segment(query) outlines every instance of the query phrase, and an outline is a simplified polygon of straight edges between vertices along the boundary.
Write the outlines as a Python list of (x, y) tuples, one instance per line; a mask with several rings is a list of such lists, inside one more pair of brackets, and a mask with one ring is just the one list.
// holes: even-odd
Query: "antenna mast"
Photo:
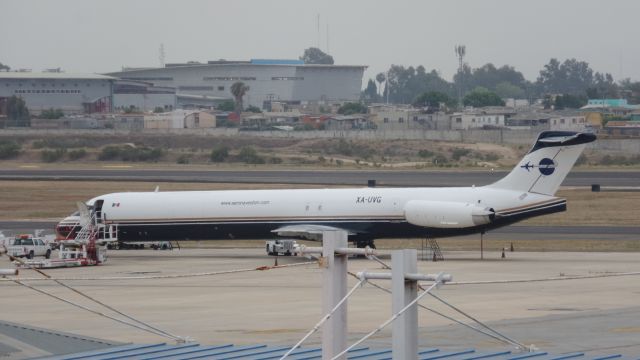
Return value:
[(165, 52), (164, 45), (165, 44), (161, 43), (159, 49), (159, 59), (160, 67), (164, 68), (165, 66)]
[(464, 93), (464, 58), (466, 54), (466, 45), (455, 45), (455, 51), (456, 55), (459, 61), (458, 73), (459, 77), (458, 86), (458, 101), (461, 106)]

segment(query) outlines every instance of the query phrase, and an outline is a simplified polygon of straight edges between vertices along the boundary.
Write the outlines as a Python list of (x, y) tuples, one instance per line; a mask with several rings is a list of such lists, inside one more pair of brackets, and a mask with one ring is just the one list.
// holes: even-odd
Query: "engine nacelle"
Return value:
[(460, 228), (471, 227), (479, 225), (487, 224), (495, 219), (495, 213), (494, 209), (486, 207), (481, 207), (471, 203), (440, 201), (412, 200), (406, 203), (404, 210), (406, 220), (410, 223), (418, 226), (440, 228)]

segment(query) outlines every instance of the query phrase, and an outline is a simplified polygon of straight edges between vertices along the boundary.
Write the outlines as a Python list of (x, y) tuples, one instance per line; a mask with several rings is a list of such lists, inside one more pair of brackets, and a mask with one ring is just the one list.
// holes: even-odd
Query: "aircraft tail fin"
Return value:
[(587, 144), (596, 140), (596, 135), (589, 133), (562, 131), (545, 131), (540, 133), (533, 147), (508, 175), (500, 180), (488, 186), (494, 188), (513, 190), (537, 193), (548, 195), (554, 195), (584, 149)]

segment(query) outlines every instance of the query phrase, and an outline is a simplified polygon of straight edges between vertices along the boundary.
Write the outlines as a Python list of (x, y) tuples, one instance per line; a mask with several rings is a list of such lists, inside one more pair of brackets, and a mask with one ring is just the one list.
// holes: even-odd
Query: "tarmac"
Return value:
[[(131, 164), (131, 168), (67, 169), (59, 169), (6, 167), (0, 170), (0, 180), (22, 180), (113, 181), (189, 182), (214, 183), (248, 183), (346, 185), (359, 185), (366, 186), (369, 179), (376, 180), (378, 185), (385, 186), (437, 187), (442, 186), (480, 186), (490, 184), (507, 175), (509, 171), (475, 170), (307, 170), (303, 169), (289, 170), (238, 170), (140, 169)], [(570, 172), (564, 181), (562, 186), (589, 186), (599, 184), (604, 187), (640, 187), (640, 171), (629, 171), (611, 170), (601, 171), (585, 170)]]
[[(50, 276), (67, 279), (65, 283), (119, 310), (171, 333), (192, 338), (203, 344), (256, 344), (293, 345), (321, 318), (321, 269), (315, 261), (301, 266), (213, 275), (206, 273), (273, 266), (275, 258), (264, 255), (264, 249), (233, 249), (185, 249), (169, 251), (140, 250), (110, 251), (107, 263), (103, 266), (46, 270)], [(617, 273), (640, 272), (640, 256), (636, 253), (561, 253), (507, 252), (505, 260), (500, 253), (485, 251), (485, 260), (479, 260), (478, 252), (444, 252), (445, 262), (419, 262), (419, 271), (424, 273), (449, 272), (459, 282), (498, 280), (535, 280), (576, 276), (597, 276), (589, 279), (506, 283), (445, 285), (435, 293), (472, 316), (522, 343), (555, 353), (586, 350), (590, 355), (619, 353), (627, 355), (640, 355), (640, 280), (637, 275), (600, 277)], [(6, 321), (62, 331), (115, 342), (154, 343), (164, 340), (157, 336), (82, 310), (12, 282), (0, 279), (0, 318)], [(499, 349), (511, 347), (422, 309), (419, 315), (420, 347)], [(356, 291), (349, 301), (349, 344), (381, 324), (391, 316), (391, 296), (369, 284)], [(48, 280), (24, 280), (28, 284), (66, 299), (109, 313), (95, 304)], [(350, 259), (349, 271), (384, 271), (379, 263), (365, 259)], [(391, 329), (386, 329), (364, 344), (373, 347), (390, 347)], [(428, 296), (420, 303), (461, 320), (462, 316)], [(280, 265), (310, 261), (299, 257), (277, 257)], [(42, 277), (31, 270), (21, 270), (19, 279)], [(12, 266), (6, 257), (0, 257), (0, 269)], [(306, 345), (319, 345), (319, 333), (309, 339)], [(381, 250), (383, 261), (390, 263), (389, 252)], [(378, 280), (379, 285), (389, 288), (391, 283)], [(356, 285), (356, 279), (349, 278), (349, 287)]]

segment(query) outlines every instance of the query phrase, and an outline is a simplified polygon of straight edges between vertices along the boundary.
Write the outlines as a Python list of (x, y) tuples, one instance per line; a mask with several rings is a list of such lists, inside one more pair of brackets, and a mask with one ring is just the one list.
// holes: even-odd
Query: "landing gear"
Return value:
[(376, 249), (375, 243), (373, 238), (358, 238), (354, 240), (354, 244), (355, 244), (357, 248), (363, 248), (368, 247), (372, 249)]

